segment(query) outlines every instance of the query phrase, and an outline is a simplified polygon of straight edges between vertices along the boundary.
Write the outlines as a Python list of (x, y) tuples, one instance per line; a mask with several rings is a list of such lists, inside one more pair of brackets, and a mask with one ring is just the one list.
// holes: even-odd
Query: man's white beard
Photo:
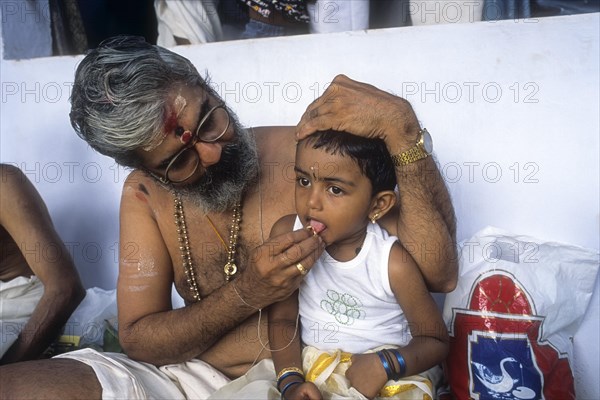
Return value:
[(172, 190), (178, 192), (184, 197), (203, 209), (207, 213), (214, 213), (223, 212), (232, 207), (237, 202), (242, 200), (242, 196), (246, 188), (255, 181), (258, 176), (258, 157), (254, 135), (240, 125), (233, 114), (231, 117), (236, 139), (235, 143), (227, 144), (223, 148), (219, 162), (207, 168), (203, 176), (196, 182), (190, 185), (178, 187), (172, 187)]

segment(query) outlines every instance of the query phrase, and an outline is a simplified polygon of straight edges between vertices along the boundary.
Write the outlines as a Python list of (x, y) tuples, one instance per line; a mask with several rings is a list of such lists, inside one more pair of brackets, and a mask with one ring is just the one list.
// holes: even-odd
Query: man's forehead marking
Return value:
[(178, 119), (180, 115), (187, 105), (187, 100), (179, 92), (174, 100), (173, 105), (166, 119), (165, 123), (164, 134), (165, 136), (172, 132), (177, 128), (178, 124)]
[(174, 110), (170, 110), (166, 118), (164, 125), (163, 136), (167, 136), (170, 132), (172, 132), (176, 129), (177, 125), (178, 115)]
[(142, 148), (144, 151), (149, 152), (155, 149), (162, 144), (167, 136), (172, 132), (174, 132), (178, 125), (178, 120), (179, 116), (184, 109), (187, 105), (187, 101), (181, 94), (181, 88), (175, 98), (173, 102), (173, 107), (169, 106), (169, 109), (163, 117), (163, 125), (162, 138), (147, 146)]

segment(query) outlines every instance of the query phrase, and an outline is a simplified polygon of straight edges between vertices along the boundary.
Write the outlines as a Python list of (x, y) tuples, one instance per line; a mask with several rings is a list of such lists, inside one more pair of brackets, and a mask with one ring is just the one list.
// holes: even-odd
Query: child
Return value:
[[(272, 231), (274, 235), (304, 226), (320, 236), (327, 246), (326, 251), (306, 276), (297, 294), (269, 307), (269, 336), (275, 370), (278, 375), (277, 386), (285, 399), (321, 399), (320, 389), (356, 399), (358, 392), (369, 398), (377, 396), (387, 382), (422, 372), (443, 361), (448, 351), (448, 338), (441, 314), (427, 289), (418, 267), (396, 238), (387, 234), (377, 223), (393, 206), (396, 198), (394, 165), (383, 141), (363, 138), (340, 132), (326, 131), (309, 136), (298, 144), (295, 163), (296, 181), (295, 197), (297, 214), (284, 217), (275, 224)], [(319, 373), (325, 363), (339, 363), (331, 374)], [(300, 316), (300, 329), (304, 352), (295, 332), (298, 312)], [(342, 360), (349, 356), (338, 350), (352, 354), (351, 364)], [(393, 394), (393, 385), (386, 393)], [(375, 348), (380, 352), (367, 352)], [(413, 381), (423, 381), (417, 377)]]
[(296, 183), (295, 198), (297, 215), (288, 215), (276, 221), (270, 236), (305, 228), (320, 236), (326, 245), (326, 251), (309, 271), (302, 263), (296, 265), (299, 274), (305, 275), (299, 290), (288, 298), (269, 307), (269, 339), (277, 380), (270, 364), (265, 367), (264, 361), (211, 397), (217, 399), (310, 399), (372, 398), (376, 396), (410, 399), (434, 398), (432, 387), (433, 374), (412, 377), (441, 363), (449, 350), (447, 332), (440, 312), (427, 289), (419, 269), (407, 251), (376, 222), (390, 211), (396, 201), (394, 165), (383, 141), (364, 138), (337, 131), (325, 131), (313, 134), (298, 143), (295, 164)]

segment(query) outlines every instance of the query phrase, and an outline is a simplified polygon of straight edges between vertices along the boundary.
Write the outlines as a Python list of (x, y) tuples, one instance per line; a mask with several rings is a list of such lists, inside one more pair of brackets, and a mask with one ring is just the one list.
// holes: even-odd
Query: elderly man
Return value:
[(21, 170), (11, 165), (0, 164), (0, 364), (37, 359), (58, 335), (71, 314), (86, 295), (72, 259), (54, 227), (45, 203), (33, 185)]
[[(119, 336), (126, 355), (81, 351), (47, 361), (18, 364), (0, 372), (4, 394), (9, 397), (112, 398), (205, 398), (230, 379), (242, 375), (258, 360), (270, 357), (265, 316), (260, 310), (294, 292), (324, 248), (320, 238), (303, 229), (269, 239), (270, 229), (279, 217), (293, 212), (293, 181), (286, 175), (293, 163), (296, 140), (318, 130), (337, 129), (363, 136), (383, 138), (396, 163), (400, 208), (379, 221), (392, 234), (397, 235), (420, 267), (430, 290), (448, 292), (456, 285), (455, 219), (449, 196), (430, 153), (429, 134), (421, 129), (411, 107), (405, 100), (338, 75), (324, 94), (309, 106), (297, 127), (267, 127), (244, 129), (233, 114), (185, 57), (130, 37), (110, 39), (85, 57), (77, 69), (73, 90), (71, 120), (78, 134), (98, 151), (135, 170), (129, 176), (123, 188), (120, 217), (120, 267), (118, 284)], [(183, 308), (172, 310), (171, 287), (173, 283), (186, 304)]]

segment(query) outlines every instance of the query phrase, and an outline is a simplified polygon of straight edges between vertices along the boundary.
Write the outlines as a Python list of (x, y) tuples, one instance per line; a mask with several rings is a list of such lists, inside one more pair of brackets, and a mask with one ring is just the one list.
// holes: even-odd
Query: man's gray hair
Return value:
[(150, 148), (160, 143), (164, 136), (164, 127), (167, 110), (167, 97), (171, 89), (177, 84), (197, 85), (212, 95), (217, 95), (201, 77), (189, 60), (169, 50), (147, 43), (142, 37), (120, 36), (105, 40), (98, 47), (87, 54), (77, 68), (71, 98), (71, 123), (78, 135), (97, 151), (112, 158), (120, 165), (136, 168), (141, 167), (141, 162), (135, 151), (139, 149)]

